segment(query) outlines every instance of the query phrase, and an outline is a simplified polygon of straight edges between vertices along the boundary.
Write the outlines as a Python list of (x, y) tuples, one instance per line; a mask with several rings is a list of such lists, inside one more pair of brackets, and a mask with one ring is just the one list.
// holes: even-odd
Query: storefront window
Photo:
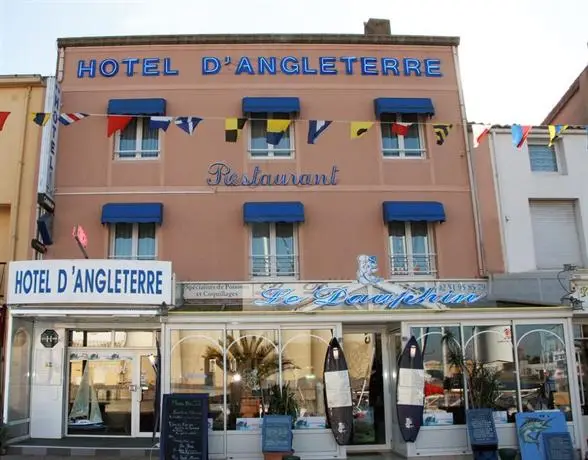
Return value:
[(520, 381), (522, 403), (524, 411), (560, 409), (565, 415), (568, 421), (572, 420), (572, 415), (569, 386), (569, 377), (564, 337), (564, 329), (562, 324), (543, 324), (539, 325), (516, 325), (516, 331)]
[(224, 370), (223, 351), (225, 344), (225, 339), (222, 331), (214, 330), (205, 330), (183, 331), (173, 330), (171, 334), (171, 393), (209, 393), (209, 420), (212, 424), (212, 430), (224, 430)]
[(512, 328), (508, 323), (486, 326), (479, 326), (463, 325), (465, 355), (464, 356), (471, 369), (480, 370), (475, 379), (482, 386), (487, 381), (486, 386), (491, 385), (495, 388), (477, 399), (477, 404), (494, 410), (494, 418), (496, 423), (514, 423), (518, 405), (517, 400), (517, 391), (516, 370), (512, 337)]
[(324, 388), (323, 383), (324, 361), (328, 345), (333, 333), (330, 329), (282, 330), (281, 335), (282, 359), (282, 398), (286, 397), (285, 392), (289, 392), (295, 402), (294, 406), (298, 411), (298, 418), (295, 425), (295, 429), (302, 429), (325, 428), (326, 424), (326, 417), (324, 401)]
[[(456, 350), (461, 350), (461, 335), (459, 326), (434, 326), (430, 327), (412, 327), (411, 332), (417, 339), (422, 349), (425, 374), (425, 425), (440, 425), (465, 424), (465, 410), (463, 378), (459, 368), (452, 362), (450, 351), (454, 346)], [(447, 344), (451, 340), (451, 347)]]
[(575, 361), (577, 366), (581, 406), (583, 415), (588, 415), (588, 406), (587, 402), (588, 398), (588, 325), (576, 324), (574, 327)]
[(7, 414), (8, 422), (22, 420), (28, 418), (30, 409), (30, 386), (31, 388), (30, 376), (32, 345), (33, 323), (21, 318), (13, 318), (12, 337), (12, 344), (10, 360), (9, 389)]

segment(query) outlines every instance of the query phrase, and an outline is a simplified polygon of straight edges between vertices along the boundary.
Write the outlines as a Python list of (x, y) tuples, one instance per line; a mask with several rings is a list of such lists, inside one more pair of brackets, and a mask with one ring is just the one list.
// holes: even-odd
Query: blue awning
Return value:
[(277, 222), (291, 223), (304, 222), (304, 205), (300, 202), (248, 202), (243, 205), (244, 222), (248, 223)]
[(38, 232), (40, 236), (40, 240), (45, 246), (49, 246), (53, 244), (52, 236), (53, 230), (53, 214), (45, 213), (37, 220), (37, 226)]
[(438, 202), (399, 201), (383, 202), (383, 214), (385, 222), (403, 221), (401, 222), (414, 221), (445, 222), (446, 218), (443, 204)]
[(242, 109), (244, 114), (253, 113), (261, 113), (265, 112), (272, 113), (296, 113), (300, 112), (300, 102), (298, 97), (244, 97), (242, 100)]
[(374, 100), (376, 116), (379, 117), (383, 114), (417, 114), (434, 115), (435, 111), (431, 98), (378, 98)]
[(127, 115), (150, 116), (161, 116), (166, 114), (166, 99), (110, 99), (108, 105), (107, 113), (115, 115)]
[(108, 203), (103, 206), (101, 220), (102, 224), (109, 223), (154, 223), (161, 224), (163, 217), (163, 203)]

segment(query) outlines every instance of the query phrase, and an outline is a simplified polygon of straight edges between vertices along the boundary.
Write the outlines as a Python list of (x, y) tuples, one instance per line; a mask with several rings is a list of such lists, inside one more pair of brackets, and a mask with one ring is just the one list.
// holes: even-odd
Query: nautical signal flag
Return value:
[(10, 112), (0, 112), (0, 130), (1, 132), (3, 128), (6, 121), (10, 114)]
[(442, 145), (443, 145), (453, 126), (453, 124), (435, 124), (434, 123), (433, 128), (436, 138), (436, 144), (441, 146)]
[(202, 120), (202, 118), (196, 117), (176, 117), (175, 122), (176, 126), (184, 131), (190, 135), (192, 135), (198, 125)]
[(350, 135), (351, 139), (359, 138), (366, 134), (370, 128), (374, 125), (374, 122), (356, 121), (351, 122), (350, 129)]
[(472, 124), (473, 142), (473, 148), (477, 148), (483, 139), (487, 136), (490, 131), (492, 125), (488, 124)]
[(563, 133), (568, 127), (568, 125), (550, 125), (548, 126), (549, 138), (549, 146), (553, 146), (553, 141)]
[(391, 131), (393, 134), (405, 136), (408, 134), (410, 126), (412, 125), (412, 123), (394, 122), (391, 125)]
[(59, 122), (64, 125), (68, 126), (80, 120), (89, 116), (88, 114), (82, 113), (62, 113), (59, 118)]
[(266, 140), (268, 144), (275, 146), (279, 144), (290, 125), (291, 121), (292, 120), (269, 119), (268, 118), (266, 128)]
[(109, 115), (107, 118), (107, 136), (111, 137), (115, 132), (124, 130), (126, 128), (133, 118), (132, 116), (114, 115)]
[(32, 113), (31, 116), (32, 121), (36, 124), (40, 126), (45, 126), (51, 117), (51, 113)]
[(532, 127), (530, 126), (522, 126), (517, 124), (513, 124), (511, 128), (513, 145), (518, 149), (521, 149), (531, 131)]
[(247, 118), (226, 118), (225, 121), (225, 141), (233, 143), (237, 142), (247, 121)]
[(307, 142), (309, 144), (314, 144), (317, 138), (331, 125), (332, 121), (322, 120), (309, 120), (309, 126)]
[(172, 117), (160, 116), (151, 116), (150, 119), (149, 124), (149, 128), (154, 129), (161, 129), (166, 132), (173, 119)]

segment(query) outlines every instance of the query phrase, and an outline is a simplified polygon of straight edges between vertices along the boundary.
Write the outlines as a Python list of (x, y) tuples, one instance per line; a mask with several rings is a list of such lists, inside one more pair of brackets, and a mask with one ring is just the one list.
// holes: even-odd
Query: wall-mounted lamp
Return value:
[(337, 360), (339, 359), (339, 348), (335, 347), (334, 349), (333, 347), (333, 351), (332, 349), (334, 359)]
[(415, 358), (416, 354), (416, 346), (412, 345), (410, 348), (410, 358), (413, 359)]
[(233, 375), (233, 382), (240, 382), (241, 380), (241, 375), (237, 373)]
[(154, 366), (155, 366), (156, 360), (156, 356), (152, 354), (151, 353), (148, 357), (148, 359), (151, 365)]

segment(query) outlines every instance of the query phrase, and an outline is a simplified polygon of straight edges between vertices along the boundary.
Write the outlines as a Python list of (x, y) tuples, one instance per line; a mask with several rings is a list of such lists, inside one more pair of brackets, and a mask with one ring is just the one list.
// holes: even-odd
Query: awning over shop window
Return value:
[(163, 219), (163, 203), (108, 203), (103, 206), (101, 220), (102, 224), (121, 223), (154, 223), (161, 224)]
[(438, 202), (399, 201), (383, 202), (383, 213), (385, 223), (399, 221), (405, 222), (410, 221), (444, 222), (446, 218), (443, 204)]
[(159, 99), (113, 99), (109, 100), (107, 114), (118, 115), (156, 116), (161, 116), (166, 114), (166, 100), (158, 98)]
[(434, 115), (435, 111), (431, 98), (376, 98), (374, 101), (376, 115), (378, 118), (383, 114), (413, 114)]
[(296, 113), (300, 112), (300, 102), (298, 97), (244, 97), (242, 100), (242, 109), (244, 114), (255, 113)]
[(300, 202), (248, 202), (243, 205), (244, 220), (246, 223), (277, 222), (291, 223), (304, 222), (305, 218), (304, 213), (304, 205)]

